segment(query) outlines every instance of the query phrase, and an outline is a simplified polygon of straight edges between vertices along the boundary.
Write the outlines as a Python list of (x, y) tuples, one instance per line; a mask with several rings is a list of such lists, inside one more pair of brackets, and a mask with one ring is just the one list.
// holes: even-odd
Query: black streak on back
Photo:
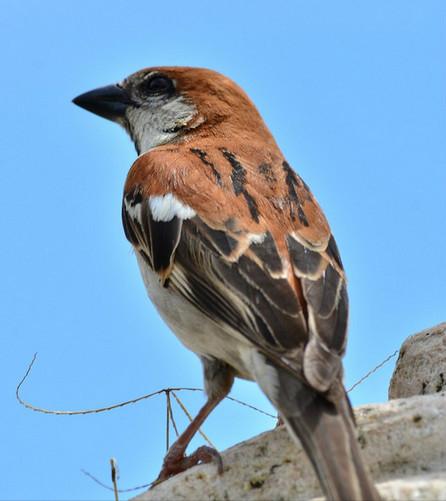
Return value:
[(196, 148), (191, 148), (190, 151), (196, 155), (198, 156), (198, 157), (202, 162), (202, 163), (211, 169), (214, 176), (217, 184), (222, 187), (222, 182), (221, 175), (214, 165), (207, 157), (207, 153), (204, 151), (200, 149)]
[(297, 213), (300, 223), (308, 228), (309, 223), (304, 212), (302, 208), (301, 203), (299, 196), (297, 192), (297, 188), (300, 184), (299, 180), (295, 173), (287, 162), (283, 160), (282, 166), (285, 173), (285, 181), (288, 187), (288, 191), (290, 202), (290, 215), (293, 222), (296, 218), (296, 206), (297, 208)]
[(243, 195), (247, 203), (252, 218), (255, 222), (259, 223), (259, 213), (256, 201), (248, 192), (245, 188), (246, 180), (246, 170), (240, 163), (236, 158), (234, 154), (225, 149), (221, 149), (222, 153), (226, 159), (232, 167), (232, 171), (231, 178), (235, 194), (238, 196)]
[(273, 171), (271, 164), (267, 163), (262, 163), (258, 166), (258, 170), (260, 174), (264, 177), (266, 181), (270, 186), (274, 185), (277, 181), (277, 179)]
[(285, 173), (285, 180), (288, 187), (288, 191), (290, 200), (298, 205), (300, 204), (300, 200), (296, 188), (299, 184), (296, 176), (287, 161), (283, 161), (282, 165)]

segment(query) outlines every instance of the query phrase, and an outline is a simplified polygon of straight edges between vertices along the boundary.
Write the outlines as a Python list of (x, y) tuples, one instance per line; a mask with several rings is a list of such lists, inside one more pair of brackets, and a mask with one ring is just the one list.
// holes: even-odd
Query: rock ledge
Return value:
[[(429, 395), (393, 400), (387, 403), (361, 406), (355, 409), (358, 425), (358, 435), (365, 459), (384, 499), (389, 500), (446, 500), (446, 392)], [(284, 428), (280, 427), (234, 446), (223, 453), (224, 474), (218, 477), (214, 465), (199, 465), (136, 497), (133, 501), (174, 500), (308, 500), (322, 495), (318, 483), (304, 452), (293, 443)]]

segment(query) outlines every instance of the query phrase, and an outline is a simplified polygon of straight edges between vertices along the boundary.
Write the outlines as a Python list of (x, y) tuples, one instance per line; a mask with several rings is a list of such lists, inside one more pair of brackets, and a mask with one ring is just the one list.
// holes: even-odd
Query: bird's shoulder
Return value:
[(213, 227), (230, 231), (231, 229), (259, 233), (269, 230), (277, 235), (292, 235), (313, 250), (325, 250), (331, 237), (329, 225), (319, 205), (305, 182), (291, 167), (280, 152), (274, 149), (267, 149), (255, 144), (214, 144), (207, 142), (195, 142), (178, 145), (168, 145), (156, 148), (140, 156), (131, 167), (125, 186), (125, 194), (137, 192), (146, 197), (173, 194)]

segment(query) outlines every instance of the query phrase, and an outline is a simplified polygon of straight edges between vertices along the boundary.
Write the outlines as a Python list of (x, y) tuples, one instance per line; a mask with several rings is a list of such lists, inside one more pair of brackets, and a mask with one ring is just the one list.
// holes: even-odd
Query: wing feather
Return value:
[(168, 276), (172, 267), (174, 258), (175, 250), (180, 240), (182, 223), (182, 219), (176, 216), (167, 221), (154, 220), (150, 206), (149, 200), (144, 197), (142, 197), (139, 190), (135, 190), (127, 195), (123, 199), (122, 217), (125, 234), (128, 239), (144, 256), (149, 263), (151, 268), (161, 276), (163, 283)]
[[(341, 372), (341, 357), (345, 348), (348, 311), (348, 302), (344, 273), (338, 249), (322, 212), (307, 186), (280, 155), (271, 154), (266, 158), (259, 158), (258, 150), (247, 151), (245, 146), (241, 157), (226, 149), (201, 145), (198, 149), (179, 151), (161, 147), (141, 156), (130, 171), (126, 187), (123, 208), (123, 222), (126, 236), (163, 280), (169, 278), (168, 285), (208, 317), (246, 337), (267, 355), (305, 380), (317, 391), (327, 391)], [(152, 196), (160, 196), (170, 194), (191, 210), (178, 214), (169, 221), (154, 221), (148, 200)], [(180, 217), (190, 212), (194, 217)]]

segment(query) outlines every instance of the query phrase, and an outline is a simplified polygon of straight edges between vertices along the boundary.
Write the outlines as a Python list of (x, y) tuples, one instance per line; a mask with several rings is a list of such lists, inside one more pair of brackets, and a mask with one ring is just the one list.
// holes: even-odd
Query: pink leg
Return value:
[(178, 438), (170, 448), (164, 459), (161, 471), (153, 486), (199, 463), (208, 463), (214, 461), (217, 463), (218, 472), (221, 474), (223, 470), (222, 460), (220, 454), (213, 448), (206, 446), (201, 446), (191, 455), (185, 457), (185, 452), (190, 442), (207, 417), (222, 399), (220, 398), (209, 399), (186, 429)]

